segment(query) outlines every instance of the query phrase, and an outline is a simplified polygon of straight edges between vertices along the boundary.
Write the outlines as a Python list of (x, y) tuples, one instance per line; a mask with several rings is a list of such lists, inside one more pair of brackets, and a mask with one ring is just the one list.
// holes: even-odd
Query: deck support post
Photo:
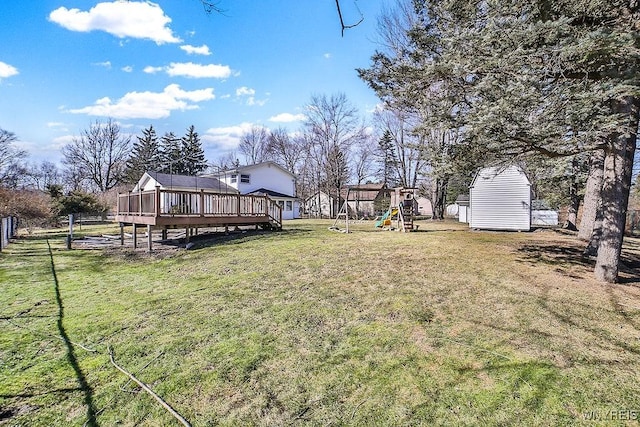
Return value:
[(228, 235), (229, 234), (229, 230), (228, 225), (225, 225), (225, 235)]
[(190, 228), (188, 227), (186, 227), (185, 232), (185, 238), (187, 243), (189, 242), (189, 238), (190, 238), (189, 234), (190, 232)]
[(167, 240), (167, 228), (165, 228), (167, 227), (163, 228), (161, 236), (162, 240)]
[(124, 223), (121, 222), (119, 225), (120, 225), (120, 245), (123, 246), (124, 246)]
[(137, 249), (137, 227), (136, 223), (134, 223), (132, 224), (132, 228), (133, 248), (136, 249)]
[(152, 227), (151, 225), (147, 225), (148, 244), (148, 252), (152, 252)]
[(160, 187), (161, 186), (156, 186), (155, 188), (154, 203), (154, 215), (157, 219), (160, 215), (161, 211), (160, 207), (161, 199), (160, 194), (161, 196)]

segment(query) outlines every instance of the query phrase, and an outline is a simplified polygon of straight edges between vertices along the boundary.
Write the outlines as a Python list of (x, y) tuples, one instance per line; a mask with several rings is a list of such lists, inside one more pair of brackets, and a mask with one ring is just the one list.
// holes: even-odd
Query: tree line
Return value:
[(629, 196), (640, 114), (639, 41), (640, 5), (636, 2), (601, 0), (578, 0), (571, 2), (508, 0), (485, 2), (414, 0), (404, 2), (381, 21), (383, 48), (374, 54), (369, 68), (359, 70), (360, 75), (390, 108), (415, 116), (419, 125), (414, 129), (425, 138), (435, 135), (446, 135), (434, 147), (442, 161), (433, 163), (444, 186), (451, 178), (451, 172), (468, 164), (519, 163), (534, 174), (546, 175), (549, 183), (564, 177), (574, 218), (581, 192), (586, 192), (580, 237), (589, 240), (587, 248), (597, 254), (595, 273), (598, 279), (609, 282), (617, 280)]

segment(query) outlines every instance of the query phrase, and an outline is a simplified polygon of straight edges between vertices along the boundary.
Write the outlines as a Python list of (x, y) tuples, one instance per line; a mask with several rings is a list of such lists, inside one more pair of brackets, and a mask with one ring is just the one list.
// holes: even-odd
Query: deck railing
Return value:
[(155, 190), (118, 194), (117, 214), (129, 216), (160, 217), (182, 216), (191, 217), (197, 216), (204, 217), (228, 217), (232, 216), (251, 217), (263, 216), (267, 220), (275, 222), (280, 226), (282, 222), (282, 208), (278, 203), (266, 196), (245, 195), (218, 193), (204, 190), (198, 191), (181, 191), (156, 188)]

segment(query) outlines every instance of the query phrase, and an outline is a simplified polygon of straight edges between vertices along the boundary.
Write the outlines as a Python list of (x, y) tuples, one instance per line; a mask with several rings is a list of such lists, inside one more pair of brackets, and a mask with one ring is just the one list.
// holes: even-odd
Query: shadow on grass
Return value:
[[(228, 244), (240, 244), (250, 240), (279, 238), (283, 236), (291, 237), (303, 235), (311, 233), (314, 230), (308, 229), (288, 229), (279, 231), (257, 230), (252, 230), (230, 231), (227, 235), (223, 232), (209, 233), (189, 237), (189, 242), (193, 245), (189, 248), (192, 250), (208, 248), (214, 246)], [(184, 247), (186, 243), (186, 238), (163, 240), (163, 245), (179, 247)]]
[[(556, 271), (565, 274), (570, 277), (578, 279), (584, 278), (582, 276), (570, 273), (566, 268), (568, 266), (574, 266), (583, 267), (585, 273), (590, 272), (595, 267), (595, 259), (583, 256), (583, 248), (578, 246), (561, 245), (557, 242), (551, 243), (539, 243), (523, 245), (518, 248), (518, 252), (523, 255), (523, 261), (544, 264), (556, 267)], [(620, 259), (620, 270), (618, 283), (625, 284), (640, 284), (640, 256), (633, 253), (628, 250), (624, 250)]]
[(86, 406), (87, 418), (86, 426), (98, 426), (96, 418), (96, 411), (93, 399), (93, 391), (91, 387), (88, 383), (85, 375), (79, 365), (73, 346), (63, 325), (64, 315), (64, 309), (54, 262), (51, 248), (48, 241), (47, 243), (51, 265), (51, 269), (54, 281), (56, 300), (58, 307), (58, 313), (57, 326), (60, 334), (65, 344), (67, 351), (67, 359), (74, 370), (80, 387), (84, 394), (84, 402)]

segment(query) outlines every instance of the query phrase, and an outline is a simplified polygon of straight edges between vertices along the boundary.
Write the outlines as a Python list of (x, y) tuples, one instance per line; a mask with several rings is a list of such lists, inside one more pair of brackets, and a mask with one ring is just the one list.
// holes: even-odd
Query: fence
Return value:
[(0, 223), (0, 251), (8, 246), (10, 239), (16, 236), (18, 227), (18, 219), (15, 217), (2, 217)]

